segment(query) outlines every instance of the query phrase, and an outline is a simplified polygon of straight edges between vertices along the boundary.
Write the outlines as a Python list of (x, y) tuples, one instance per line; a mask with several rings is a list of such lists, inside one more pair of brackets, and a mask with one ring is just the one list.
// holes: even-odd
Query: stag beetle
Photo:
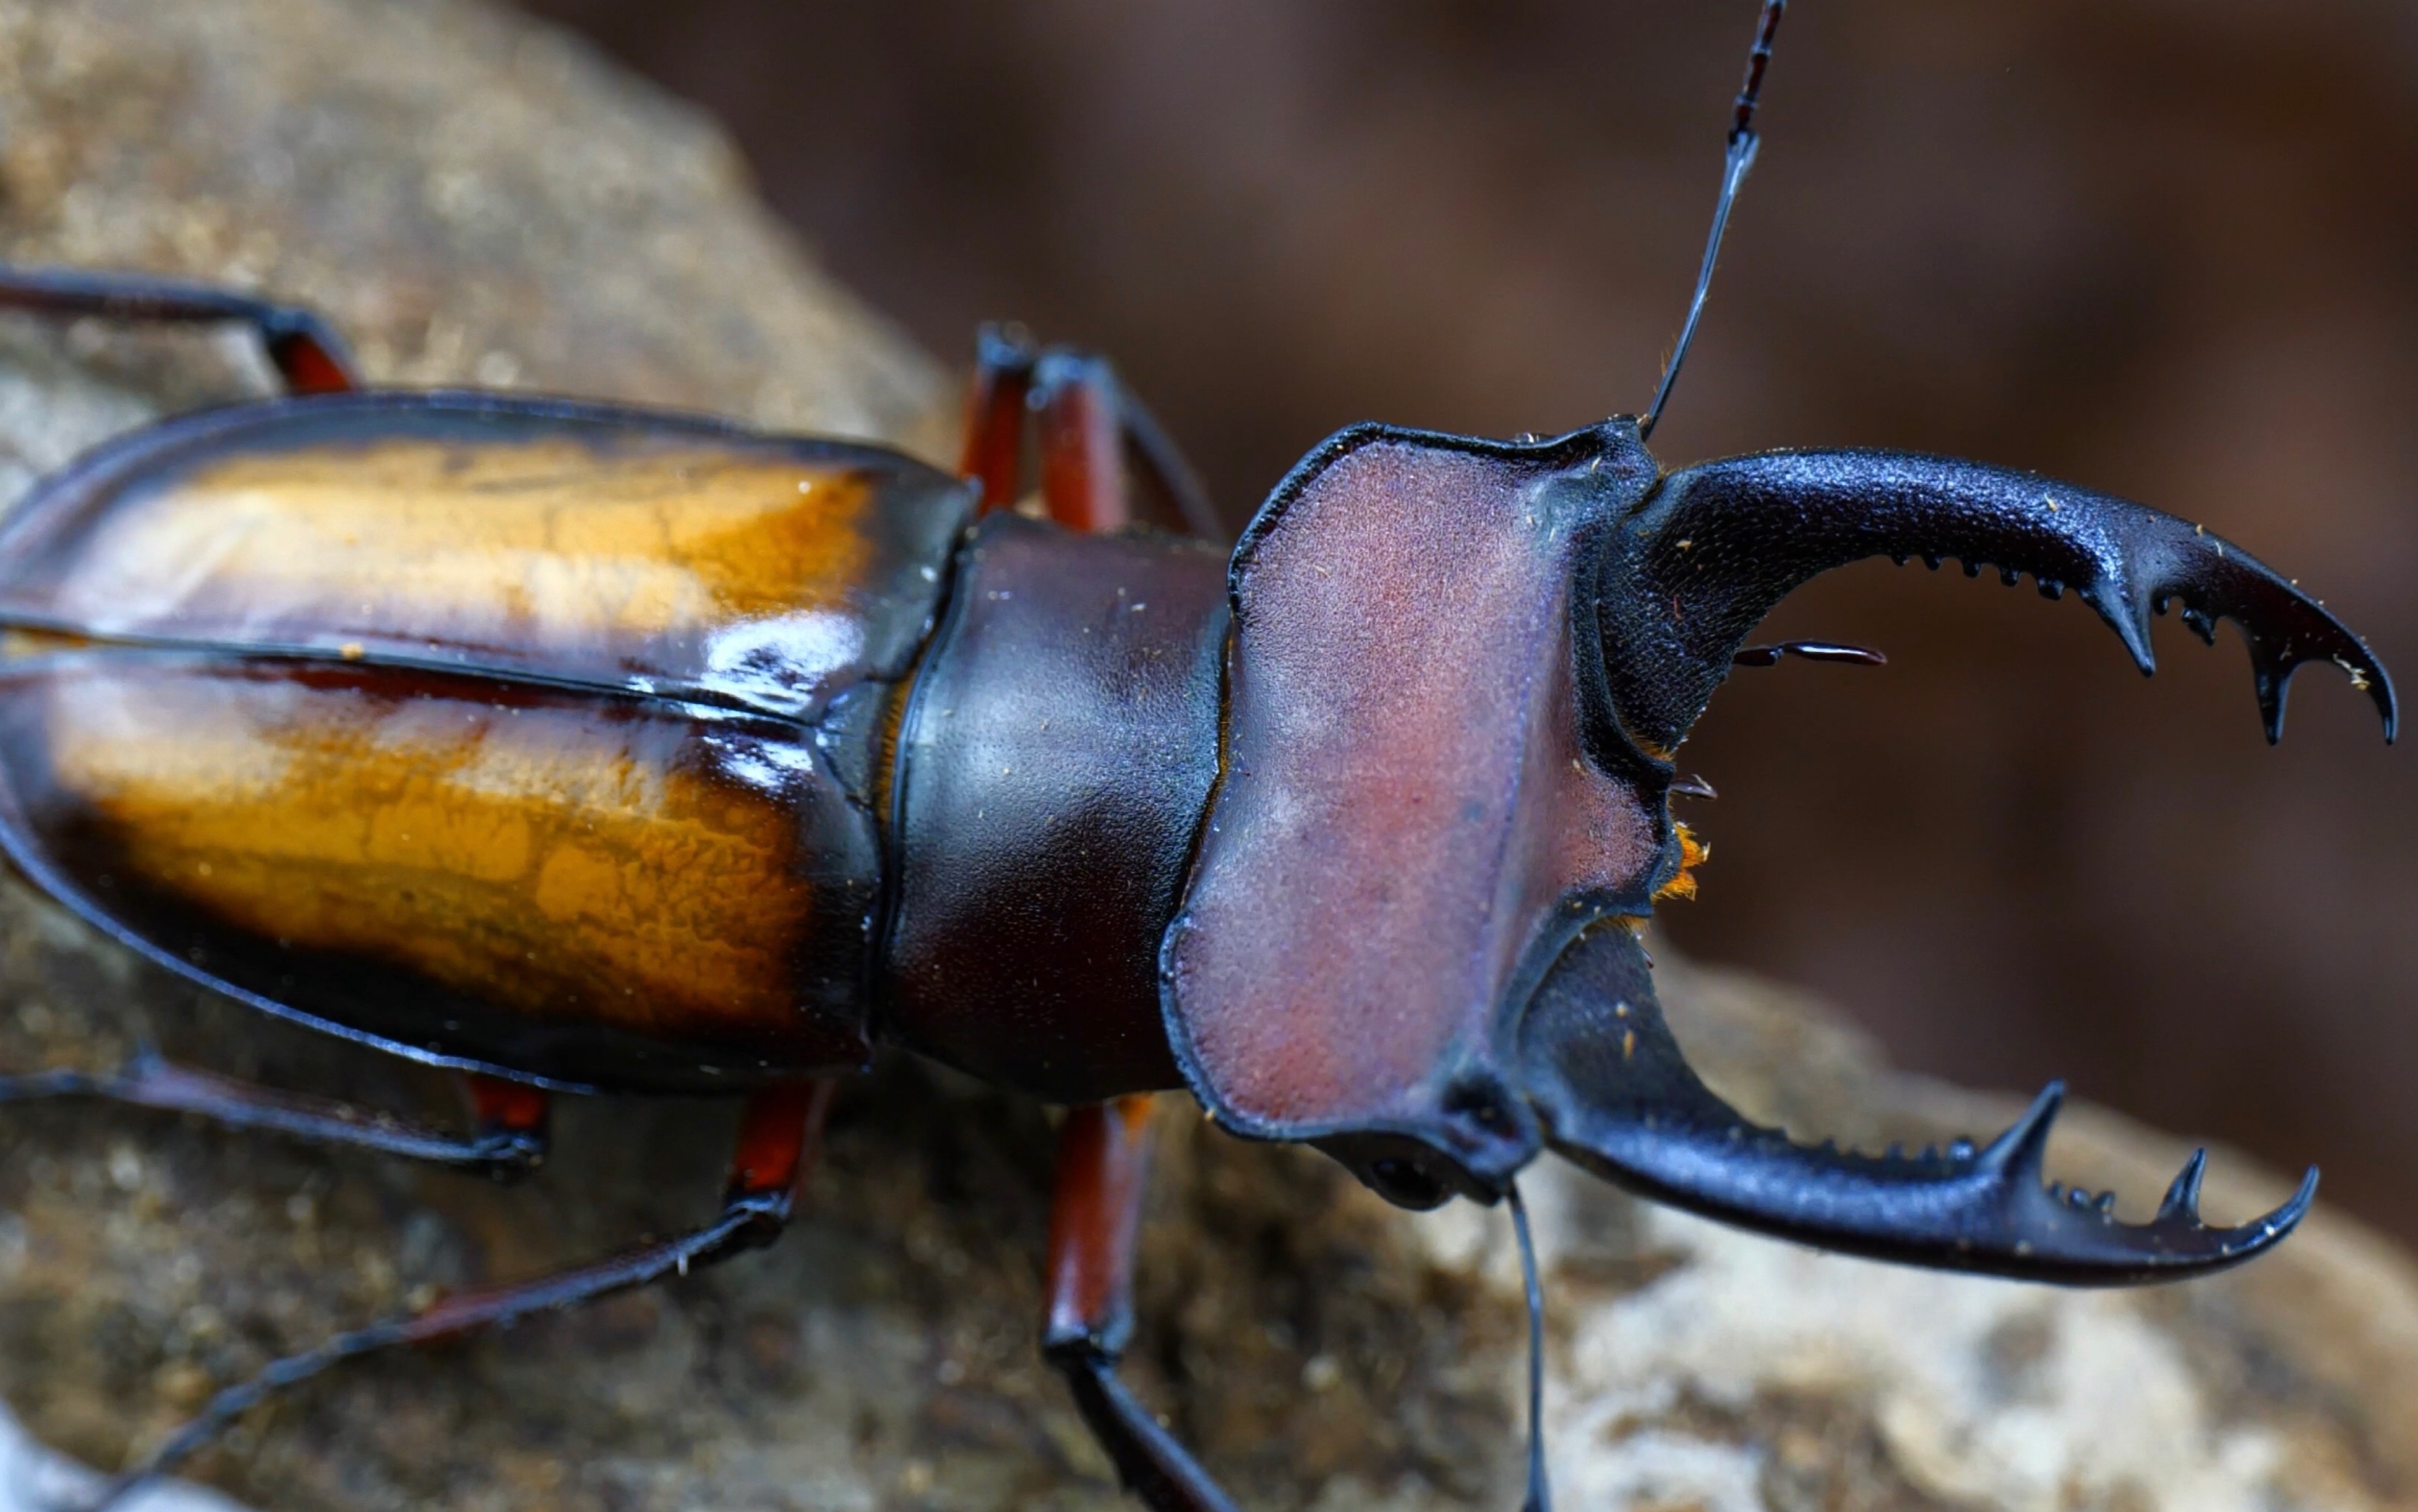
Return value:
[[(2248, 1260), (2294, 1228), (2315, 1189), (2239, 1229), (2201, 1223), (2196, 1155), (2147, 1224), (2042, 1181), (2056, 1085), (1991, 1143), (1876, 1156), (1808, 1145), (1740, 1117), (1697, 1080), (1660, 1016), (1639, 932), (1658, 900), (1691, 893), (1697, 846), (1670, 812), (1676, 748), (1733, 665), (1854, 648), (1744, 646), (1767, 610), (1814, 574), (1868, 557), (1950, 558), (2080, 595), (2150, 671), (2150, 618), (2171, 607), (2206, 640), (2221, 617), (2242, 628), (2270, 741), (2301, 663), (2337, 664), (2395, 730), (2392, 684), (2367, 648), (2312, 598), (2234, 545), (2156, 510), (2002, 466), (1874, 451), (1780, 451), (1665, 470), (1645, 448), (1699, 320), (1728, 212), (1756, 154), (1752, 118), (1783, 0), (1762, 4), (1695, 298), (1651, 407), (1561, 436), (1497, 441), (1359, 424), (1321, 444), (1278, 484), (1230, 554), (1182, 457), (1098, 358), (985, 335), (959, 477), (869, 445), (765, 435), (682, 414), (498, 393), (364, 390), (340, 339), (308, 311), (149, 277), (16, 270), (0, 274), (0, 305), (59, 314), (253, 326), (290, 394), (172, 419), (111, 441), (40, 483), (0, 530), (0, 847), (48, 893), (143, 955), (252, 1006), (467, 1077), (480, 1126), (459, 1136), (144, 1058), (110, 1076), (42, 1071), (0, 1080), (0, 1098), (102, 1097), (499, 1173), (540, 1159), (553, 1093), (733, 1092), (747, 1102), (723, 1213), (696, 1230), (564, 1274), (462, 1292), (269, 1367), (119, 1475), (112, 1497), (176, 1461), (253, 1402), (352, 1355), (500, 1322), (716, 1261), (779, 1233), (837, 1080), (893, 1046), (1065, 1107), (1047, 1265), (1046, 1352), (1129, 1487), (1160, 1512), (1231, 1504), (1113, 1373), (1127, 1336), (1150, 1095), (1182, 1088), (1235, 1136), (1314, 1144), (1401, 1207), (1507, 1200), (1522, 1241), (1530, 1301), (1530, 1504), (1546, 1502), (1536, 1413), (1540, 1294), (1514, 1176), (1547, 1149), (1636, 1194), (1787, 1239), (1888, 1260), (2082, 1286), (2180, 1279)], [(1033, 416), (1046, 519), (1014, 509)], [(1192, 534), (1140, 528), (1152, 508)]]

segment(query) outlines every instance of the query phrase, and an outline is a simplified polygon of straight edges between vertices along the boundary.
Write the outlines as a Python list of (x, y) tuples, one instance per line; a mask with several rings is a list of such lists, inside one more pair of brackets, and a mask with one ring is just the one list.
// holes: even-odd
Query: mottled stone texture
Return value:
[[(950, 402), (942, 374), (817, 274), (758, 209), (726, 147), (693, 117), (542, 30), (472, 6), (378, 0), (62, 0), (0, 7), (0, 252), (15, 258), (209, 274), (317, 304), (351, 333), (380, 381), (507, 383), (674, 404), (947, 451)], [(2418, 1282), (2406, 1260), (2323, 1212), (2274, 1259), (2231, 1277), (2156, 1293), (2072, 1294), (1901, 1272), (1805, 1253), (1668, 1215), (1553, 1170), (1532, 1179), (1553, 1296), (1553, 1448), (1567, 1505), (1708, 1509), (1986, 1508), (2183, 1512), (2418, 1505)], [(946, 1075), (898, 1062), (846, 1092), (802, 1218), (780, 1247), (686, 1281), (473, 1343), (354, 1365), (252, 1416), (193, 1472), (254, 1505), (282, 1509), (1115, 1506), (1107, 1469), (1033, 1353), (1049, 1118)], [(562, 1107), (554, 1163), (516, 1189), (92, 1106), (0, 1109), (0, 1396), (42, 1441), (109, 1466), (268, 1358), (445, 1287), (559, 1264), (710, 1213), (733, 1109), (714, 1103), (602, 1101)], [(1314, 1154), (1237, 1144), (1171, 1098), (1147, 1241), (1136, 1381), (1251, 1506), (1499, 1506), (1516, 1497), (1517, 1279), (1500, 1214), (1393, 1214)], [(0, 1065), (102, 1064), (143, 1038), (217, 1067), (458, 1118), (445, 1080), (254, 1018), (165, 980), (10, 881), (0, 883)], [(1775, 989), (1665, 961), (1676, 1028), (1738, 1101), (1800, 1130), (1867, 1140), (1993, 1127), (2015, 1104), (1898, 1078), (1813, 1006)], [(101, 435), (169, 409), (259, 391), (263, 369), (241, 340), (45, 327), (0, 322), (0, 464), (11, 491)], [(2185, 1148), (2089, 1109), (2073, 1114), (2051, 1159), (2057, 1174), (2153, 1201)], [(2220, 1155), (2210, 1210), (2235, 1218), (2284, 1185)]]

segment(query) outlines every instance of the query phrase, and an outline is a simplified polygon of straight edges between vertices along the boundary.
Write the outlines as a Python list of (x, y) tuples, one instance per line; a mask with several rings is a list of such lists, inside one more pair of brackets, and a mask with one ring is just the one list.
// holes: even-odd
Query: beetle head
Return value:
[(2237, 548), (2166, 514), (2024, 473), (1904, 453), (1768, 452), (1661, 474), (1625, 419), (1553, 440), (1492, 443), (1370, 426), (1340, 433), (1293, 470), (1244, 535), (1230, 574), (1233, 614), (1222, 770), (1184, 901), (1162, 949), (1163, 1004), (1179, 1063), (1211, 1114), (1237, 1134), (1319, 1143), (1395, 1202), (1430, 1207), (1459, 1192), (1490, 1200), (1544, 1147), (1647, 1196), (1767, 1231), (1879, 1258), (2075, 1282), (2134, 1281), (2235, 1262), (2296, 1223), (2310, 1190), (2254, 1226), (2217, 1231), (2197, 1221), (2196, 1160), (2150, 1225), (2118, 1224), (2107, 1205), (2042, 1186), (2040, 1164), (2057, 1089), (1990, 1146), (1873, 1158), (1806, 1146), (1740, 1118), (1695, 1078), (1661, 1022), (1635, 927), (1683, 870), (1688, 842), (1667, 813), (1673, 755), (1756, 622), (1787, 592), (1825, 570), (1875, 554), (1989, 565), (2090, 603), (2149, 671), (2149, 617), (2173, 606), (2206, 639), (2223, 617), (2242, 627), (2271, 740), (2298, 664), (2331, 660), (2374, 700), (2392, 736), (2394, 694), (2374, 656), (2323, 608)]
[(1599, 662), (1584, 579), (1656, 479), (1630, 421), (1548, 442), (1489, 443), (1368, 426), (1339, 434), (1295, 469), (1244, 535), (1231, 571), (1232, 619), (1221, 774), (1186, 893), (1162, 954), (1169, 1028), (1181, 1064), (1214, 1115), (1238, 1133), (1322, 1143), (1396, 1201), (1428, 1206), (1457, 1191), (1488, 1196), (1541, 1148), (1545, 1129), (1521, 1088), (1506, 1003), (1523, 1000), (1568, 934), (1603, 912), (1644, 909), (1673, 848), (1659, 772), (1608, 773), (1588, 747), (1616, 740), (1598, 674), (1582, 689), (1579, 668)]

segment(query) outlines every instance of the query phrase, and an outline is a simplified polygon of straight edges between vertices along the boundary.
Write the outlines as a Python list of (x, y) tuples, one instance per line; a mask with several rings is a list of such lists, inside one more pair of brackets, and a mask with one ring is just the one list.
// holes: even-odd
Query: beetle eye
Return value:
[(1446, 1111), (1464, 1116), (1490, 1133), (1502, 1130), (1509, 1126), (1511, 1121), (1497, 1092), (1491, 1084), (1481, 1081), (1469, 1081), (1455, 1087), (1445, 1097), (1443, 1105)]
[(1450, 1194), (1446, 1186), (1409, 1159), (1385, 1157), (1371, 1162), (1361, 1174), (1363, 1182), (1390, 1202), (1407, 1208), (1424, 1210), (1441, 1205)]

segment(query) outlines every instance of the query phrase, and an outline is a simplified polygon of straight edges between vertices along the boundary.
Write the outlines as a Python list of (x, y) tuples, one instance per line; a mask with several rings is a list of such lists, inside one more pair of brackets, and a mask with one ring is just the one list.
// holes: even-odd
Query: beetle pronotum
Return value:
[[(1321, 444), (1276, 489), (1231, 555), (1140, 528), (1128, 457), (1178, 521), (1215, 528), (1182, 458), (1097, 359), (986, 335), (958, 478), (870, 446), (761, 435), (678, 414), (497, 394), (362, 390), (337, 335), (307, 313), (209, 288), (88, 272), (0, 275), (0, 305), (58, 313), (254, 326), (292, 395), (172, 420), (111, 442), (43, 482), (0, 531), (0, 619), (20, 649), (0, 666), (0, 844), (39, 885), (138, 952), (245, 1002), (469, 1077), (482, 1126), (459, 1137), (145, 1059), (106, 1077), (38, 1071), (0, 1081), (0, 1100), (83, 1095), (168, 1107), (473, 1169), (513, 1170), (540, 1157), (553, 1092), (743, 1091), (748, 1104), (723, 1213), (696, 1230), (560, 1275), (464, 1292), (271, 1366), (121, 1474), (116, 1492), (173, 1463), (256, 1400), (355, 1354), (496, 1323), (711, 1263), (778, 1234), (836, 1081), (891, 1046), (1064, 1106), (1044, 1345), (1127, 1485), (1162, 1512), (1229, 1504), (1189, 1456), (1120, 1385), (1151, 1094), (1186, 1089), (1232, 1134), (1316, 1144), (1396, 1204), (1508, 1200), (1529, 1260), (1531, 1504), (1547, 1500), (1537, 1411), (1541, 1301), (1514, 1177), (1546, 1149), (1645, 1196), (1802, 1242), (1893, 1260), (2082, 1285), (2163, 1280), (2241, 1262), (2283, 1237), (2312, 1194), (2235, 1229), (2199, 1222), (2196, 1157), (2146, 1225), (2041, 1183), (2055, 1087), (1991, 1144), (1873, 1158), (1750, 1125), (1695, 1079), (1660, 1019), (1637, 929), (1691, 863), (1671, 756), (1731, 666), (1854, 648), (1743, 645), (1768, 608), (1810, 576), (1865, 556), (1959, 559), (2085, 598), (2148, 670), (2151, 614), (2242, 627), (2271, 740), (2300, 662), (2338, 664), (2394, 727), (2392, 686), (2367, 649), (2312, 599), (2240, 550), (2162, 512), (2023, 472), (1898, 452), (1781, 451), (1666, 471), (1645, 449), (1702, 310), (1728, 208), (1754, 158), (1753, 108), (1783, 0), (1765, 3), (1688, 322), (1645, 417), (1505, 442), (1357, 425)], [(1046, 521), (1012, 506), (1033, 413)]]

